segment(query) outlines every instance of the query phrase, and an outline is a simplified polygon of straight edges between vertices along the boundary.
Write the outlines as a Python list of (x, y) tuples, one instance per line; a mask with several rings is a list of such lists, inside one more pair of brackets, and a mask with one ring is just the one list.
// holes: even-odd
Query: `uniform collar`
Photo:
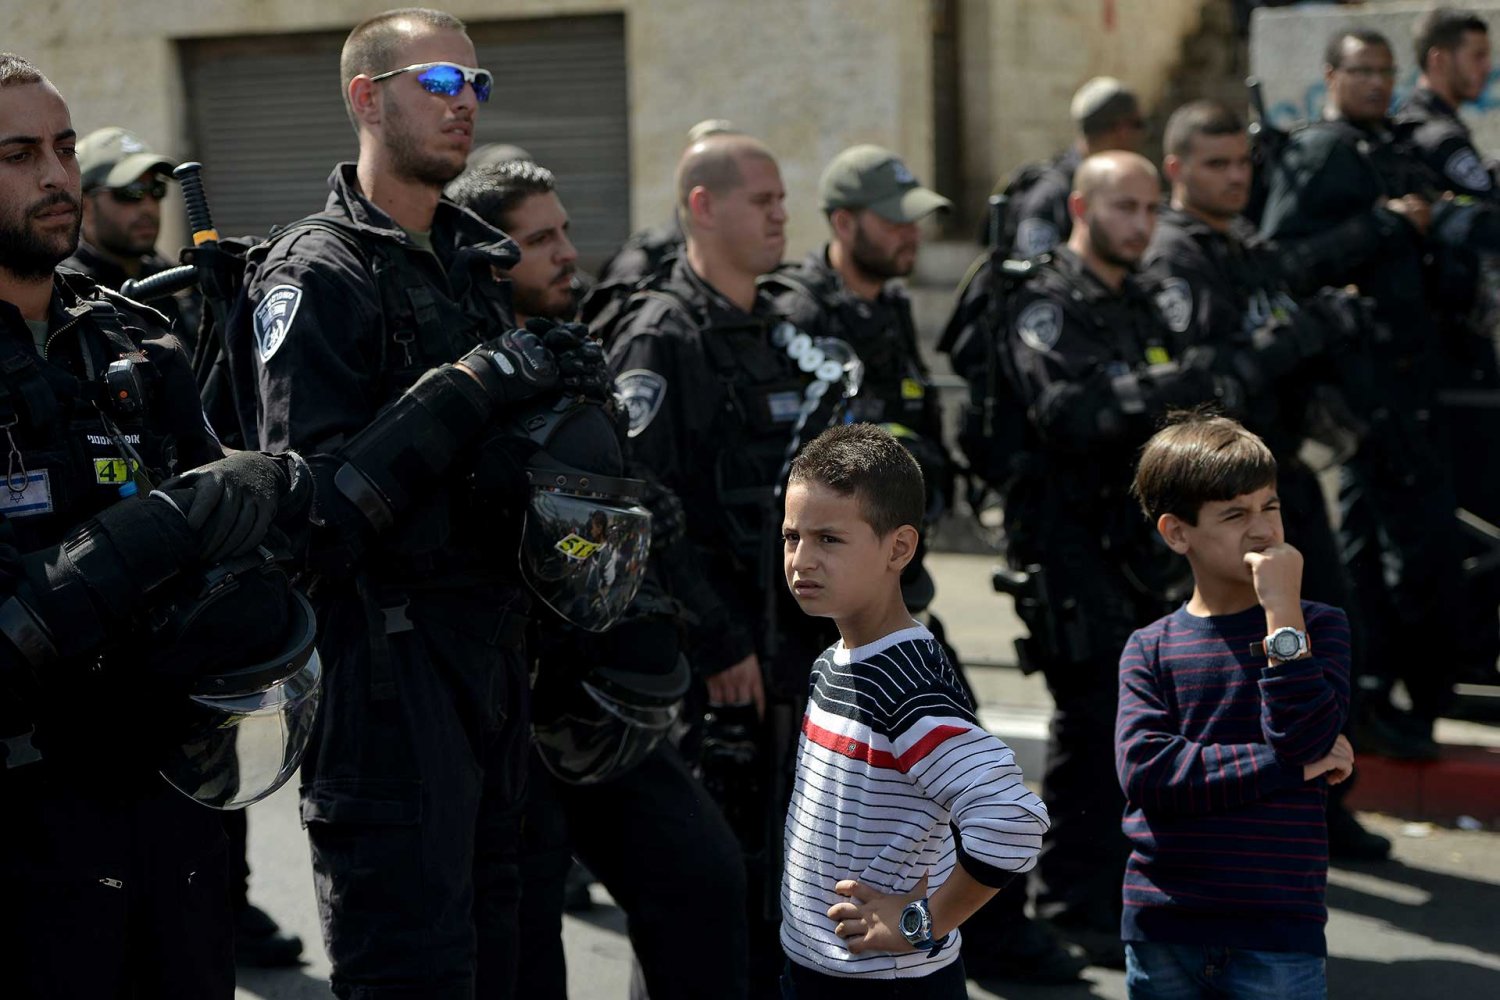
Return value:
[[(445, 262), (460, 247), (481, 253), (496, 267), (508, 270), (521, 260), (519, 248), (506, 234), (445, 197), (440, 197), (435, 211), (432, 230), (434, 249)], [(330, 193), (325, 209), (327, 213), (346, 218), (359, 230), (415, 248), (415, 244), (400, 226), (360, 192), (355, 162), (345, 162), (337, 165), (329, 178)]]
[(688, 287), (700, 301), (704, 302), (711, 313), (726, 313), (730, 319), (742, 320), (748, 317), (758, 317), (770, 312), (770, 301), (763, 287), (757, 282), (756, 299), (751, 312), (747, 313), (699, 275), (690, 265), (685, 251), (676, 257), (672, 271), (674, 282), (679, 282)]
[(1124, 298), (1140, 293), (1133, 273), (1127, 273), (1118, 292), (1114, 291), (1086, 266), (1080, 257), (1063, 243), (1051, 252), (1052, 259), (1060, 271), (1069, 276), (1088, 301), (1099, 301), (1105, 299)]

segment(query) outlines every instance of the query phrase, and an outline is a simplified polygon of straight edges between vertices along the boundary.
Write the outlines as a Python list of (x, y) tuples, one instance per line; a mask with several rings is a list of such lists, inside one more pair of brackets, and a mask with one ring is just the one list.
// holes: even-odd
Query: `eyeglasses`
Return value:
[(1379, 79), (1383, 81), (1393, 81), (1397, 75), (1396, 69), (1392, 67), (1350, 66), (1338, 67), (1339, 70), (1359, 79)]
[(122, 187), (96, 189), (109, 192), (116, 201), (124, 203), (138, 203), (149, 197), (160, 202), (166, 197), (168, 186), (165, 180), (155, 179), (149, 182), (138, 180)]
[(429, 93), (451, 97), (460, 94), (465, 83), (472, 85), (477, 101), (484, 104), (489, 98), (493, 82), (493, 75), (487, 70), (462, 66), (457, 64), (442, 62), (416, 64), (379, 74), (371, 78), (371, 82), (378, 82), (407, 72), (417, 72), (417, 82)]

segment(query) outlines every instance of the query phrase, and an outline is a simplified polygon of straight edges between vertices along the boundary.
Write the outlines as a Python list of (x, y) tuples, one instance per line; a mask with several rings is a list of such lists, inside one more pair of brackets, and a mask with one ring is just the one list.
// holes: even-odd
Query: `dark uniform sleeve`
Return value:
[(1379, 197), (1369, 198), (1368, 167), (1355, 152), (1328, 130), (1311, 128), (1294, 135), (1273, 175), (1261, 228), (1262, 234), (1275, 242), (1284, 262), (1286, 280), (1302, 294), (1326, 285), (1342, 285), (1351, 269), (1388, 250), (1397, 241), (1404, 247), (1421, 238), (1409, 224), (1381, 204)]
[[(683, 500), (688, 539), (703, 538), (714, 507), (711, 464), (714, 444), (703, 436), (714, 423), (718, 380), (703, 357), (688, 323), (665, 303), (650, 302), (627, 318), (609, 350), (610, 367), (627, 411), (632, 457), (646, 465)], [(731, 609), (733, 588), (717, 585), (693, 543), (674, 544), (661, 561), (668, 588), (690, 611), (689, 646), (694, 669), (703, 674), (719, 673), (756, 650), (748, 628), (759, 609)]]
[(1091, 334), (1092, 325), (1050, 296), (1028, 289), (1019, 293), (1006, 343), (1021, 398), (1033, 426), (1049, 447), (1065, 453), (1087, 454), (1148, 438), (1156, 420), (1169, 408), (1215, 401), (1219, 395), (1215, 378), (1206, 368), (1174, 362), (1130, 367), (1115, 360), (1111, 352)]
[(379, 298), (357, 253), (334, 235), (312, 231), (277, 244), (247, 289), (253, 309), (253, 348), (258, 400), (257, 413), (260, 446), (272, 453), (294, 448), (305, 453), (328, 451), (369, 423), (378, 408), (376, 377), (381, 339), (385, 336)]
[(1221, 332), (1214, 329), (1213, 293), (1214, 277), (1210, 263), (1203, 258), (1189, 236), (1153, 244), (1146, 256), (1139, 281), (1152, 297), (1167, 326), (1182, 344), (1216, 343)]
[(1067, 202), (1070, 192), (1062, 174), (1050, 168), (1030, 190), (1021, 196), (1019, 205), (1015, 208), (1016, 218), (1014, 256), (1023, 259), (1029, 259), (1051, 250), (1060, 243), (1071, 229), (1071, 220), (1068, 214)]

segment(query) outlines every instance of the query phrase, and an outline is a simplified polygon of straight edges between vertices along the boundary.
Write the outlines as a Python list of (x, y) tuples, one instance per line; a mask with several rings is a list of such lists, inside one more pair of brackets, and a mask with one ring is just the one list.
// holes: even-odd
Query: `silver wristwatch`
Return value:
[(932, 936), (933, 927), (927, 898), (922, 898), (907, 904), (900, 915), (899, 928), (904, 938), (918, 950), (932, 949), (936, 943)]
[(1310, 648), (1309, 639), (1305, 631), (1289, 626), (1285, 626), (1275, 630), (1258, 644), (1252, 644), (1252, 650), (1261, 654), (1271, 661), (1286, 662), (1299, 658), (1308, 652)]

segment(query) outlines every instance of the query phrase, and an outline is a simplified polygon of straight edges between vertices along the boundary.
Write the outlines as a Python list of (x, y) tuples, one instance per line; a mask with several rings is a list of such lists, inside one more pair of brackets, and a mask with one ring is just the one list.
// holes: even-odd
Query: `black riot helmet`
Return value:
[(623, 621), (602, 634), (571, 628), (549, 617), (542, 618), (534, 644), (538, 668), (533, 697), (533, 735), (540, 760), (555, 777), (568, 784), (593, 784), (620, 776), (644, 760), (670, 732), (690, 683), (689, 665), (680, 653), (676, 606), (649, 586), (640, 592)]
[(651, 515), (640, 503), (646, 488), (644, 481), (627, 477), (619, 427), (612, 404), (566, 396), (519, 416), (509, 431), (528, 443), (524, 466), (527, 493), (519, 543), (519, 569), (528, 587), (546, 606), (566, 621), (595, 633), (607, 630), (621, 618), (640, 586), (650, 549)]
[(317, 624), (309, 601), (293, 589), (269, 549), (260, 548), (246, 556), (220, 564), (176, 584), (152, 610), (151, 633), (157, 651), (151, 656), (155, 669), (185, 685), (186, 698), (173, 720), (172, 746), (160, 768), (161, 775), (177, 789), (207, 807), (225, 810), (243, 808), (277, 791), (296, 770), (307, 747), (320, 699), (321, 664), (314, 642)]

